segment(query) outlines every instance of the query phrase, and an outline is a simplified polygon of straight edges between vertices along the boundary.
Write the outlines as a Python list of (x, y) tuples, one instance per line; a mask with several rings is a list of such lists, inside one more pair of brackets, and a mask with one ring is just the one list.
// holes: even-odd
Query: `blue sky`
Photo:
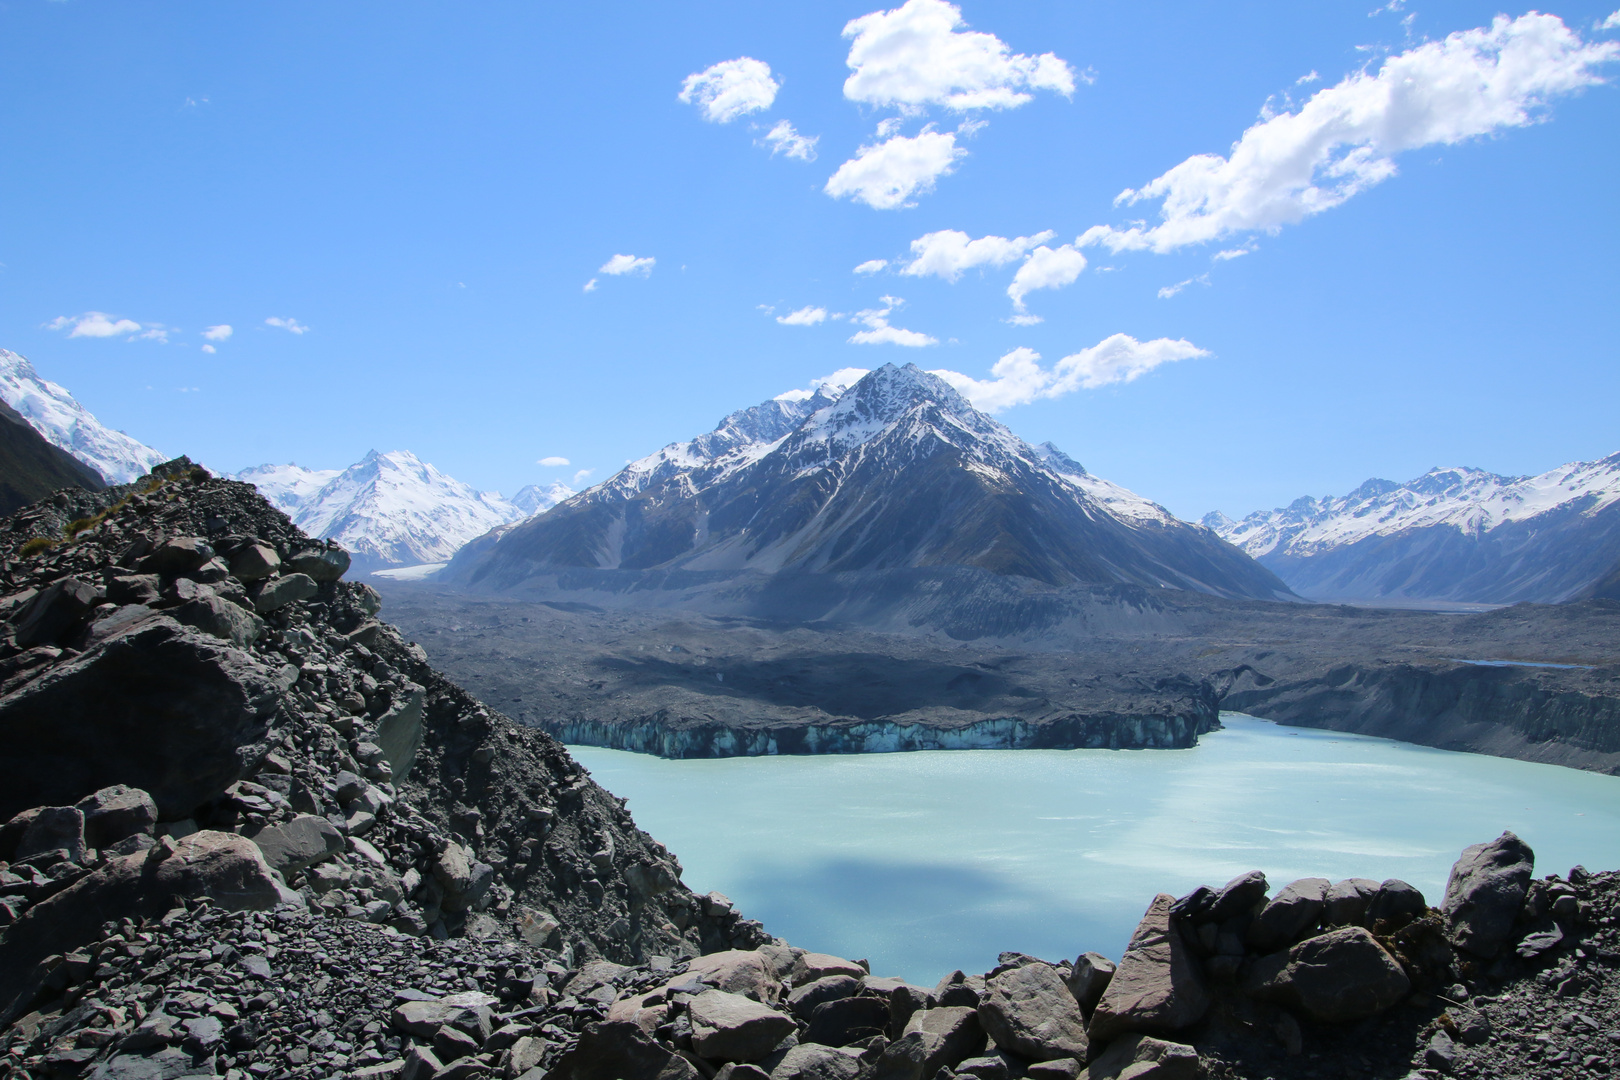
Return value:
[(479, 488), (605, 478), (629, 459), (710, 428), (721, 415), (842, 369), (908, 361), (946, 372), (1027, 440), (1052, 440), (1091, 469), (1193, 518), (1212, 508), (1236, 514), (1449, 464), (1526, 474), (1620, 450), (1617, 297), (1620, 23), (1612, 3), (1564, 3), (1546, 17), (1474, 2), (1284, 3), (973, 2), (540, 5), (529, 3), (114, 4), (75, 0), (9, 0), (0, 6), (4, 157), (0, 180), (0, 346), (22, 352), (108, 422), (159, 448), (232, 470), (269, 461), (341, 468), (371, 449), (408, 449)]

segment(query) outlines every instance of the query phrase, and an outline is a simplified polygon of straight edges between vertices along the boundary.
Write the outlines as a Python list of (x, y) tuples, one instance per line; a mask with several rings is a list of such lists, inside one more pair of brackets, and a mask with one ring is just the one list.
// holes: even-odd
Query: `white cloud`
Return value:
[(770, 108), (780, 87), (767, 63), (746, 56), (715, 64), (701, 72), (687, 76), (678, 97), (683, 103), (697, 105), (706, 121), (726, 124), (741, 116)]
[(651, 274), (656, 262), (655, 257), (637, 257), (632, 255), (616, 254), (599, 268), (599, 273), (617, 276), (635, 273), (645, 277)]
[(201, 336), (210, 341), (224, 341), (229, 339), (234, 333), (233, 327), (227, 323), (206, 327)]
[(536, 464), (546, 467), (561, 467), (571, 465), (569, 458), (558, 456), (547, 456), (538, 460)]
[(1025, 255), (1029, 250), (1051, 238), (1054, 233), (1045, 231), (1032, 236), (1022, 236), (1011, 239), (990, 234), (973, 241), (967, 233), (957, 230), (942, 230), (926, 234), (910, 243), (913, 261), (901, 268), (900, 273), (907, 276), (935, 275), (951, 282), (955, 282), (966, 269), (982, 266), (1003, 266)]
[(854, 313), (851, 317), (868, 328), (857, 332), (847, 340), (852, 344), (892, 344), (909, 347), (924, 347), (938, 344), (936, 338), (920, 332), (893, 327), (888, 320), (893, 310), (905, 302), (898, 297), (884, 296), (882, 300), (885, 306), (881, 308), (864, 310)]
[(956, 146), (956, 133), (935, 131), (930, 124), (915, 136), (894, 136), (878, 143), (860, 146), (856, 157), (844, 162), (824, 186), (825, 192), (835, 198), (847, 196), (877, 209), (893, 209), (914, 205), (907, 201), (913, 194), (929, 192), (938, 178), (951, 172), (956, 161), (968, 152)]
[(813, 161), (817, 157), (815, 148), (820, 136), (805, 136), (799, 133), (788, 120), (783, 119), (777, 122), (764, 137), (764, 142), (770, 146), (772, 157), (779, 153), (787, 157), (805, 161)]
[(827, 320), (828, 314), (825, 308), (814, 306), (807, 306), (783, 316), (777, 316), (776, 320), (779, 324), (791, 326), (812, 326)]
[(1319, 73), (1314, 69), (1305, 75), (1300, 77), (1296, 80), (1295, 85), (1304, 85), (1318, 81), (1320, 77)]
[(1256, 246), (1253, 242), (1237, 248), (1221, 250), (1212, 255), (1212, 261), (1219, 262), (1228, 261), (1246, 256), (1256, 250)]
[(1068, 64), (1051, 53), (1036, 56), (1012, 53), (1008, 45), (990, 33), (966, 31), (959, 7), (941, 0), (909, 0), (900, 7), (855, 18), (844, 27), (843, 36), (852, 39), (847, 64), (853, 71), (843, 86), (846, 98), (860, 103), (914, 110), (936, 104), (957, 111), (1019, 107), (1032, 99), (1028, 91), (1049, 90), (1068, 96), (1075, 90), (1075, 74)]
[(208, 354), (215, 354), (217, 351), (215, 347), (211, 344), (205, 344), (201, 346), (201, 352)]
[(1165, 363), (1211, 355), (1186, 340), (1162, 338), (1143, 343), (1125, 334), (1114, 334), (1096, 345), (1065, 357), (1046, 370), (1040, 366), (1040, 355), (1029, 348), (1018, 348), (1000, 358), (991, 369), (991, 379), (979, 380), (955, 371), (939, 370), (932, 372), (953, 386), (977, 407), (993, 413), (1037, 400), (1060, 397), (1081, 389), (1092, 389), (1133, 380)]
[(90, 311), (77, 316), (61, 316), (46, 325), (47, 329), (58, 330), (67, 329), (69, 338), (87, 337), (92, 338), (108, 338), (138, 333), (142, 328), (142, 324), (129, 319), (112, 316), (102, 312)]
[(1586, 44), (1556, 16), (1532, 13), (1513, 19), (1499, 15), (1490, 26), (1459, 32), (1386, 59), (1375, 75), (1362, 71), (1314, 94), (1299, 110), (1270, 117), (1247, 129), (1226, 158), (1213, 154), (1194, 155), (1141, 188), (1123, 191), (1116, 204), (1161, 200), (1161, 225), (1123, 229), (1097, 225), (1081, 236), (1080, 245), (1102, 244), (1115, 252), (1126, 249), (1165, 252), (1251, 230), (1273, 231), (1333, 207), (1395, 174), (1394, 155), (1424, 146), (1447, 145), (1538, 121), (1551, 99), (1603, 82), (1594, 69), (1620, 56), (1620, 43)]
[(162, 344), (167, 344), (170, 331), (178, 332), (177, 328), (168, 328), (160, 324), (147, 324), (143, 331), (135, 336), (135, 340), (149, 340), (156, 341)]
[(285, 329), (296, 335), (301, 335), (309, 331), (309, 327), (298, 323), (296, 319), (291, 317), (284, 318), (274, 317), (269, 317), (264, 320), (266, 325)]
[(598, 286), (598, 280), (593, 277), (584, 284), (582, 291), (587, 293), (596, 290)]
[(1598, 30), (1609, 30), (1620, 29), (1620, 10), (1618, 10), (1608, 16), (1598, 24)]
[(1158, 290), (1157, 295), (1159, 299), (1168, 299), (1174, 297), (1191, 284), (1209, 285), (1208, 273), (1187, 279), (1173, 285), (1162, 287)]
[(581, 469), (574, 474), (571, 481), (572, 485), (576, 487), (596, 471), (593, 469)]
[(810, 380), (808, 388), (791, 390), (776, 396), (775, 400), (786, 401), (801, 401), (812, 397), (817, 389), (824, 387), (840, 390), (848, 388), (870, 373), (870, 369), (849, 367), (841, 369), (829, 375)]
[(857, 274), (874, 274), (883, 270), (889, 265), (888, 260), (882, 259), (872, 259), (864, 262), (858, 265), (854, 268), (853, 272)]
[(1041, 289), (1056, 289), (1072, 284), (1086, 267), (1088, 261), (1072, 244), (1064, 244), (1055, 249), (1043, 245), (1036, 248), (1019, 268), (1007, 291), (1019, 316), (1025, 311), (1024, 298), (1029, 292)]

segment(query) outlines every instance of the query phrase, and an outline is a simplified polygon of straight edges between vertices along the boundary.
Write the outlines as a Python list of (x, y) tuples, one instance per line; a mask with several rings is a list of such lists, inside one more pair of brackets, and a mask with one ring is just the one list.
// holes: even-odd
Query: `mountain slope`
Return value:
[(169, 458), (119, 431), (107, 428), (63, 387), (40, 377), (30, 362), (20, 355), (0, 348), (0, 397), (48, 441), (97, 471), (107, 483), (128, 483), (144, 475), (153, 467)]
[(471, 544), (449, 571), (451, 578), (486, 587), (508, 588), (537, 573), (578, 568), (828, 573), (962, 565), (1053, 585), (1120, 582), (1233, 596), (1269, 598), (1288, 595), (1278, 579), (1211, 533), (1088, 473), (1053, 448), (1037, 450), (973, 407), (943, 380), (910, 365), (880, 367), (849, 388), (823, 387), (808, 398), (786, 396), (728, 416), (710, 435), (671, 446), (628, 466), (613, 478), (488, 542)]
[(237, 472), (232, 478), (256, 485), (262, 495), (276, 507), (293, 518), (303, 508), (329, 483), (341, 474), (342, 470), (313, 470), (289, 463), (285, 465), (262, 465)]
[(61, 488), (78, 487), (94, 491), (106, 486), (96, 471), (47, 441), (17, 411), (0, 402), (0, 516), (6, 515)]
[(1238, 522), (1213, 513), (1204, 522), (1282, 577), (1298, 593), (1316, 599), (1435, 599), (1480, 603), (1560, 602), (1583, 594), (1614, 567), (1620, 555), (1620, 453), (1596, 461), (1571, 463), (1536, 476), (1506, 477), (1471, 468), (1437, 468), (1404, 485), (1374, 478), (1344, 497), (1302, 498), (1284, 508), (1252, 514)]

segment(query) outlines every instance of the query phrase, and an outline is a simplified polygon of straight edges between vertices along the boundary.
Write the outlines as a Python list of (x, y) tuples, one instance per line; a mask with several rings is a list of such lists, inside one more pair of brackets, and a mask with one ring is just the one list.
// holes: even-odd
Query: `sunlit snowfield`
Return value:
[(1285, 727), (1237, 714), (1223, 714), (1226, 729), (1183, 751), (962, 751), (675, 761), (591, 747), (569, 747), (602, 785), (628, 800), (636, 822), (682, 858), (685, 882), (698, 891), (721, 890), (771, 932), (803, 947), (871, 961), (873, 971), (930, 985), (951, 969), (988, 971), (1000, 950), (1016, 950), (1055, 960), (1093, 949), (1116, 957), (1155, 892), (1182, 893), (1260, 867), (1275, 886), (1301, 876), (1403, 878), (1438, 903), (1450, 865), (1462, 847), (1512, 829), (1535, 846), (1538, 873), (1620, 867), (1620, 778), (1363, 737)]

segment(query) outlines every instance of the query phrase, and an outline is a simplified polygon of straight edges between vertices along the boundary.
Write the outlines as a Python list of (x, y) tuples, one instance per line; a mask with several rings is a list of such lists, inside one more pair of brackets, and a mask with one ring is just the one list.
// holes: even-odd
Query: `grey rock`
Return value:
[(430, 1048), (417, 1046), (411, 1048), (406, 1057), (398, 1080), (431, 1080), (444, 1066)]
[(847, 997), (824, 1002), (813, 1010), (805, 1037), (806, 1041), (831, 1046), (840, 1047), (884, 1033), (889, 1021), (888, 1001), (875, 997)]
[(1330, 884), (1325, 878), (1305, 878), (1294, 882), (1279, 891), (1256, 916), (1245, 937), (1246, 944), (1256, 951), (1267, 953), (1292, 943), (1319, 923), (1325, 904), (1325, 897)]
[(791, 1018), (767, 1006), (743, 996), (719, 990), (708, 990), (690, 1000), (688, 1007), (692, 1028), (692, 1047), (700, 1056), (717, 1061), (756, 1061), (770, 1053), (784, 1039), (796, 1030)]
[(140, 835), (154, 835), (158, 814), (156, 803), (147, 792), (121, 784), (115, 784), (101, 789), (79, 801), (75, 806), (85, 814), (85, 835), (87, 844), (93, 848), (106, 849), (128, 838)]
[(1065, 1057), (1036, 1062), (1029, 1065), (1025, 1071), (1026, 1080), (1075, 1080), (1083, 1071), (1082, 1063), (1077, 1059)]
[(1032, 1061), (1045, 1061), (1067, 1056), (1084, 1062), (1088, 1052), (1088, 1040), (1081, 1010), (1056, 968), (1037, 961), (1006, 971), (988, 980), (986, 997), (978, 1007), (978, 1016), (984, 1029), (997, 1046)]
[(1521, 940), (1516, 949), (1517, 956), (1527, 960), (1533, 960), (1557, 949), (1564, 942), (1565, 936), (1563, 930), (1555, 923), (1549, 929), (1528, 934)]
[(244, 649), (248, 647), (263, 634), (265, 622), (253, 613), (209, 591), (206, 595), (198, 595), (169, 610), (168, 614), (179, 622)]
[(1167, 894), (1156, 896), (1134, 933), (1117, 970), (1089, 1020), (1088, 1035), (1092, 1041), (1107, 1042), (1126, 1032), (1163, 1033), (1176, 1031), (1200, 1020), (1210, 1004), (1198, 961), (1191, 955), (1178, 929), (1169, 922), (1169, 910), (1175, 899)]
[(154, 573), (167, 577), (186, 574), (198, 570), (215, 557), (215, 551), (207, 541), (199, 537), (183, 537), (167, 540), (141, 561), (139, 568), (142, 573)]
[(232, 555), (229, 562), (230, 573), (243, 583), (249, 584), (277, 575), (281, 566), (281, 559), (273, 547), (260, 543), (255, 543), (242, 548)]
[(1238, 876), (1230, 881), (1217, 893), (1204, 917), (1208, 921), (1218, 923), (1237, 916), (1252, 913), (1260, 903), (1265, 900), (1268, 889), (1267, 879), (1262, 871), (1254, 870)]
[(757, 1065), (746, 1063), (728, 1063), (721, 1066), (715, 1076), (714, 1080), (769, 1080), (771, 1074)]
[(1368, 928), (1377, 928), (1381, 922), (1391, 929), (1397, 929), (1424, 915), (1427, 910), (1427, 904), (1422, 892), (1415, 887), (1399, 879), (1389, 879), (1382, 882), (1377, 893), (1370, 903), (1365, 917)]
[(1082, 1075), (1087, 1080), (1119, 1080), (1123, 1076), (1133, 1080), (1194, 1080), (1199, 1074), (1199, 1056), (1193, 1047), (1144, 1035), (1130, 1035), (1114, 1041), (1094, 1060)]
[(1524, 902), (1534, 865), (1534, 855), (1530, 847), (1511, 832), (1504, 832), (1497, 840), (1467, 847), (1452, 868), (1441, 909), (1446, 920), (1448, 937), (1455, 946), (1481, 957), (1492, 958), (1506, 941)]
[(792, 991), (785, 1002), (796, 1016), (807, 1020), (816, 1007), (826, 1002), (855, 995), (861, 989), (861, 981), (848, 975), (833, 975), (811, 982)]
[(20, 860), (52, 850), (65, 850), (70, 861), (82, 863), (86, 852), (85, 823), (83, 812), (75, 807), (42, 807), (32, 817), (16, 848), (14, 858)]
[(1364, 925), (1367, 911), (1381, 887), (1379, 883), (1369, 879), (1353, 878), (1333, 883), (1324, 896), (1323, 926), (1329, 928), (1357, 925)]
[(1108, 958), (1096, 952), (1087, 952), (1078, 957), (1072, 966), (1067, 982), (1072, 995), (1085, 1013), (1093, 1010), (1105, 991), (1116, 970), (1116, 964)]
[(1450, 1035), (1444, 1029), (1434, 1032), (1424, 1050), (1424, 1064), (1428, 1068), (1443, 1072), (1450, 1072), (1456, 1061), (1456, 1046)]
[(324, 818), (311, 815), (299, 815), (283, 824), (266, 828), (250, 837), (263, 853), (266, 862), (271, 868), (289, 876), (340, 854), (345, 848), (344, 838), (334, 826)]
[(954, 1069), (957, 1076), (972, 1076), (982, 1080), (1008, 1080), (1010, 1073), (1007, 1060), (999, 1055), (984, 1056), (969, 1058), (959, 1063)]
[(959, 1007), (943, 1007), (920, 1011), (912, 1016), (904, 1033), (882, 1051), (875, 1065), (871, 1080), (931, 1080), (941, 1068), (953, 1068), (963, 1060), (980, 1055), (986, 1046), (986, 1039), (975, 1008)]
[(1372, 1016), (1398, 1003), (1410, 990), (1410, 981), (1401, 966), (1362, 926), (1337, 929), (1296, 944), (1287, 951), (1259, 959), (1243, 979), (1243, 990), (1256, 997), (1277, 1002), (1323, 1022), (1345, 1022)]
[(249, 593), (256, 611), (261, 614), (267, 614), (278, 610), (288, 604), (315, 596), (319, 590), (317, 583), (307, 574), (295, 573), (259, 583)]
[(940, 1006), (977, 1008), (983, 998), (984, 980), (978, 977), (967, 976), (958, 969), (943, 977), (933, 990), (931, 997), (934, 1004)]
[(74, 577), (65, 577), (42, 590), (16, 614), (15, 642), (21, 648), (60, 643), (86, 622), (102, 596), (95, 587)]
[(29, 806), (68, 805), (103, 787), (120, 783), (149, 792), (165, 820), (184, 817), (240, 778), (266, 732), (281, 693), (291, 686), (285, 673), (271, 670), (246, 654), (183, 628), (170, 618), (158, 617), (139, 623), (34, 679), (20, 690), (0, 700), (0, 730), (7, 732), (7, 753), (0, 767), (0, 817), (8, 817)]
[(422, 743), (425, 693), (422, 687), (413, 687), (390, 707), (379, 720), (375, 742), (381, 748), (397, 783), (407, 778)]
[(859, 1051), (846, 1050), (811, 1042), (792, 1047), (769, 1074), (771, 1080), (856, 1080), (863, 1069)]
[(491, 1007), (499, 1002), (494, 996), (473, 991), (427, 1000), (406, 1001), (396, 1005), (391, 1014), (391, 1022), (396, 1029), (425, 1040), (431, 1040), (441, 1027), (450, 1026), (474, 1036), (475, 1040), (480, 1042), (491, 1033), (492, 1021)]
[(159, 575), (125, 575), (112, 577), (107, 584), (107, 598), (112, 602), (119, 605), (150, 605), (157, 601), (161, 595), (162, 583)]
[[(307, 549), (294, 553), (287, 562), (287, 569), (294, 573), (303, 574), (318, 582), (338, 581), (350, 568), (351, 560), (349, 553), (334, 543), (324, 547)], [(367, 614), (376, 614), (376, 608)]]

